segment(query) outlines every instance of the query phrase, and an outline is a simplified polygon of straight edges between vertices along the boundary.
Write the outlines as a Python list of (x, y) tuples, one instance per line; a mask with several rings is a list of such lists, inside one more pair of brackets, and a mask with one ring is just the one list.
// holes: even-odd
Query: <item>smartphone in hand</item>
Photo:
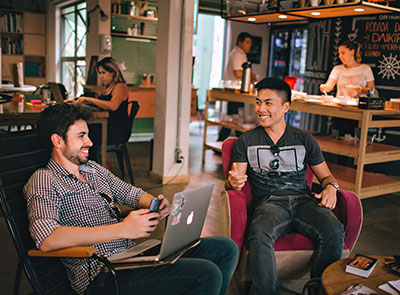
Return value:
[(150, 206), (150, 212), (158, 212), (158, 208), (161, 202), (161, 200), (157, 198), (154, 198), (151, 203)]

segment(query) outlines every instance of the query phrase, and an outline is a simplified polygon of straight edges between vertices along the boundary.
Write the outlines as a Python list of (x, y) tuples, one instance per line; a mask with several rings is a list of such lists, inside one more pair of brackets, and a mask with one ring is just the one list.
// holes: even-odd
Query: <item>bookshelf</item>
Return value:
[(2, 64), (2, 79), (13, 82), (12, 65), (16, 63), (23, 63), (24, 71), (24, 84), (38, 86), (46, 83), (46, 74), (45, 70), (46, 60), (46, 37), (45, 14), (28, 12), (16, 10), (0, 9), (0, 34), (1, 38)]

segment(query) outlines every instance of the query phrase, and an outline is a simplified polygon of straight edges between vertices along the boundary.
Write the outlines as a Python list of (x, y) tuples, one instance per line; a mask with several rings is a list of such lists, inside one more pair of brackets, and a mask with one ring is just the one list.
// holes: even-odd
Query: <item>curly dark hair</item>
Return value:
[(70, 126), (74, 124), (78, 120), (82, 120), (87, 121), (93, 112), (80, 104), (61, 103), (50, 106), (45, 109), (40, 113), (36, 123), (37, 123), (37, 130), (42, 146), (50, 152), (52, 151), (53, 147), (51, 140), (51, 134), (57, 134), (65, 140), (67, 136), (67, 132)]

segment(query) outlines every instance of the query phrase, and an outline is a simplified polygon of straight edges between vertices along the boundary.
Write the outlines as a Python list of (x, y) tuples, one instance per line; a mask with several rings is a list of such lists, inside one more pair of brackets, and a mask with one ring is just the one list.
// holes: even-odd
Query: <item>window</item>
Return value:
[(61, 80), (68, 92), (70, 97), (73, 97), (83, 93), (83, 85), (85, 84), (86, 62), (85, 63), (86, 49), (86, 2), (79, 2), (61, 8), (61, 59)]
[(225, 20), (219, 16), (201, 13), (199, 12), (197, 26), (197, 34), (193, 36), (193, 53), (195, 57), (194, 62), (193, 79), (193, 83), (196, 88), (198, 88), (198, 109), (204, 109), (206, 101), (206, 90), (214, 87), (218, 87), (223, 74), (223, 50), (224, 42)]

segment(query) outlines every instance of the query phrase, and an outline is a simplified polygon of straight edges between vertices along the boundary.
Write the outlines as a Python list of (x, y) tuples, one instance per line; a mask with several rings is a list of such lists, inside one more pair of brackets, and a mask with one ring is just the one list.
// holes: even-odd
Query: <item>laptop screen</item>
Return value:
[(171, 213), (169, 217), (160, 252), (160, 260), (170, 255), (176, 251), (199, 239), (201, 234), (207, 212), (213, 189), (215, 184), (214, 183), (181, 192), (175, 194), (171, 204)]

